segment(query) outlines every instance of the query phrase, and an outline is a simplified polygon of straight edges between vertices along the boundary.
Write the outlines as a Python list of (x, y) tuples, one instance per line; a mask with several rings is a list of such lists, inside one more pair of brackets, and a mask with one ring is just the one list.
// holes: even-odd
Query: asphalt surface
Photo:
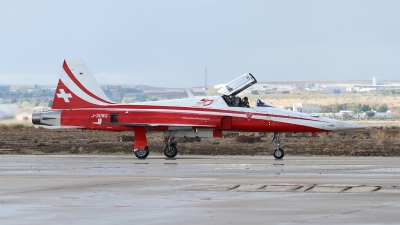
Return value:
[(249, 156), (178, 156), (174, 161), (161, 156), (151, 156), (145, 160), (139, 160), (132, 156), (38, 156), (0, 155), (0, 224), (198, 224), (400, 224), (400, 157), (296, 157), (288, 156), (281, 160), (275, 160), (271, 157)]

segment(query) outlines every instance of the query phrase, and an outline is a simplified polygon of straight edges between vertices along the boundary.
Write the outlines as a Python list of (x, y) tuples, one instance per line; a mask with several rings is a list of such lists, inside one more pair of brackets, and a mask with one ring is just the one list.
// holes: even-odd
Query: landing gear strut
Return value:
[(137, 150), (134, 152), (136, 157), (140, 159), (145, 159), (149, 154), (149, 149), (147, 145), (144, 149), (141, 149)]
[(149, 154), (149, 149), (147, 145), (146, 130), (146, 128), (141, 126), (135, 126), (134, 125), (133, 130), (135, 134), (134, 141), (134, 152), (136, 157), (140, 159), (145, 159)]
[(177, 144), (176, 142), (173, 142), (174, 137), (170, 138), (169, 137), (166, 139), (166, 143), (163, 150), (164, 151), (164, 155), (169, 158), (173, 158), (177, 155), (178, 151)]
[(275, 142), (277, 144), (276, 148), (273, 153), (274, 157), (277, 159), (282, 159), (284, 157), (284, 153), (283, 149), (280, 148), (280, 139), (281, 133), (274, 133), (274, 136), (272, 142)]

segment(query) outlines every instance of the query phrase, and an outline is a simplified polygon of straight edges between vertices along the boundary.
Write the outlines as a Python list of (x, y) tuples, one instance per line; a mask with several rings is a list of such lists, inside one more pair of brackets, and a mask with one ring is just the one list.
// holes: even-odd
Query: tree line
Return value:
[(6, 98), (13, 99), (17, 101), (20, 99), (25, 98), (34, 98), (49, 97), (53, 97), (55, 93), (55, 90), (43, 88), (37, 85), (36, 85), (32, 88), (25, 86), (17, 90), (9, 91), (0, 90), (0, 98)]
[(341, 111), (342, 110), (346, 110), (350, 111), (354, 114), (362, 113), (366, 113), (367, 117), (372, 117), (376, 114), (375, 113), (374, 111), (383, 113), (388, 111), (389, 108), (386, 103), (384, 103), (376, 104), (371, 107), (370, 105), (366, 104), (362, 104), (358, 102), (353, 102), (346, 104), (340, 104), (336, 102), (331, 108), (329, 111), (329, 107), (323, 107), (322, 112), (325, 113), (331, 112), (333, 113), (337, 113)]

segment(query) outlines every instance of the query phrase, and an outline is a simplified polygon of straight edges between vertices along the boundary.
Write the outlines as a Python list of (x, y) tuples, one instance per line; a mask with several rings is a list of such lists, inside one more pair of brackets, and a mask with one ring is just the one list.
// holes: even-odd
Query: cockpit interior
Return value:
[[(248, 98), (246, 97), (241, 98), (237, 96), (240, 93), (244, 90), (257, 83), (257, 81), (251, 73), (247, 73), (247, 74), (242, 75), (232, 81), (226, 85), (221, 88), (218, 92), (222, 95), (222, 97), (228, 106), (233, 107), (243, 107), (247, 108), (251, 107), (249, 105)], [(274, 106), (260, 99), (257, 99), (256, 103), (256, 107), (274, 107)]]

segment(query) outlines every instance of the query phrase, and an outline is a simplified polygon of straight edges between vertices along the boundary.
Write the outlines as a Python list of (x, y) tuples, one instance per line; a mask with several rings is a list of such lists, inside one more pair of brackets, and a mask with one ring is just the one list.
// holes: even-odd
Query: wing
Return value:
[(160, 123), (153, 124), (145, 123), (113, 123), (105, 122), (97, 123), (99, 122), (94, 122), (94, 124), (103, 125), (115, 125), (131, 127), (141, 126), (148, 127), (166, 126), (171, 127), (197, 127), (212, 128), (216, 128), (217, 126), (212, 124), (208, 125), (190, 124), (176, 124), (164, 123), (166, 124)]

